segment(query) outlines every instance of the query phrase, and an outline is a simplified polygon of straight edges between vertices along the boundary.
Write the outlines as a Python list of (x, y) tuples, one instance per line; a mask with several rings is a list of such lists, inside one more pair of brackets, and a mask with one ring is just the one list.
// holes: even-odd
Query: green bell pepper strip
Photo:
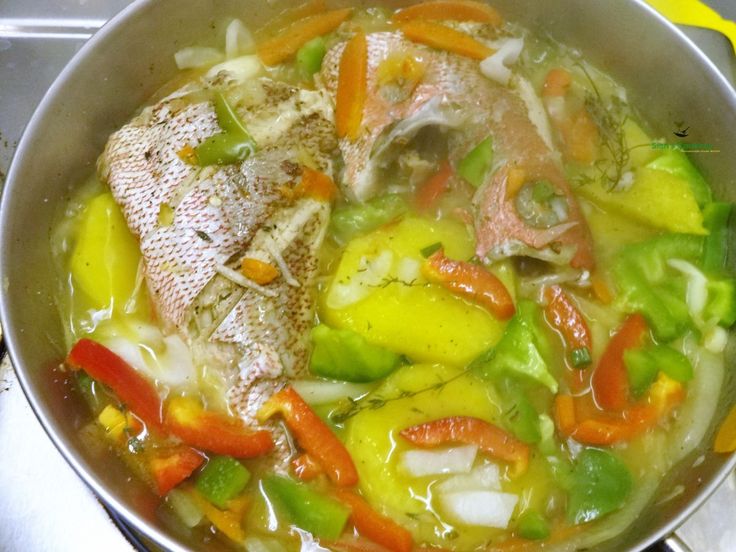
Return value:
[(704, 221), (704, 225), (709, 234), (705, 239), (702, 261), (702, 267), (705, 272), (709, 274), (716, 274), (721, 273), (724, 269), (728, 248), (728, 240), (729, 236), (728, 225), (733, 206), (731, 203), (714, 202), (707, 205), (703, 211)]
[(311, 331), (311, 337), (313, 348), (310, 360), (310, 368), (313, 374), (322, 377), (335, 380), (354, 382), (370, 382), (383, 378), (396, 369), (402, 362), (401, 356), (381, 347), (369, 343), (358, 333), (345, 329), (333, 329), (325, 325), (318, 325)]
[(657, 364), (652, 359), (645, 349), (630, 349), (625, 351), (623, 357), (628, 376), (629, 388), (632, 394), (636, 398), (640, 398), (649, 388), (656, 378), (659, 371)]
[(221, 509), (227, 509), (227, 502), (241, 494), (251, 477), (250, 472), (240, 462), (229, 456), (213, 456), (197, 477), (196, 488), (205, 498)]
[(489, 136), (472, 149), (460, 162), (457, 169), (457, 173), (474, 187), (479, 188), (484, 182), (485, 178), (493, 163), (493, 145), (492, 138)]
[(339, 502), (328, 497), (314, 490), (305, 484), (299, 483), (284, 477), (270, 475), (262, 481), (263, 490), (279, 511), (288, 518), (290, 522), (298, 527), (311, 533), (316, 537), (331, 540), (337, 539), (342, 533), (350, 514), (350, 509)]
[(550, 536), (551, 532), (549, 524), (544, 516), (534, 510), (528, 510), (519, 517), (517, 524), (517, 532), (522, 538), (530, 540), (543, 540)]
[(602, 450), (587, 448), (578, 455), (570, 477), (567, 517), (570, 522), (580, 524), (592, 521), (621, 508), (625, 504), (633, 486), (633, 480), (630, 472), (626, 465), (617, 457), (610, 453)]
[(522, 441), (528, 444), (535, 444), (540, 442), (542, 438), (539, 421), (539, 414), (529, 399), (523, 388), (522, 384), (510, 377), (500, 379), (495, 385), (504, 414), (503, 419), (507, 429)]
[(619, 300), (627, 312), (639, 312), (643, 314), (659, 339), (669, 341), (682, 334), (692, 324), (686, 302), (684, 280), (667, 265), (667, 260), (674, 258), (682, 259), (696, 263), (701, 259), (705, 240), (698, 236), (682, 234), (667, 234), (642, 243), (626, 247), (619, 255), (613, 267), (613, 273), (619, 293)]
[(705, 180), (698, 170), (691, 162), (685, 153), (675, 150), (668, 150), (647, 164), (646, 168), (663, 171), (687, 181), (698, 205), (702, 209), (704, 206), (712, 201), (712, 193), (710, 188)]
[(511, 319), (501, 339), (494, 349), (486, 352), (473, 362), (471, 367), (480, 377), (490, 380), (497, 380), (499, 376), (504, 375), (519, 376), (543, 385), (550, 389), (553, 393), (557, 393), (558, 383), (550, 372), (544, 358), (549, 358), (550, 350), (550, 344), (542, 329), (542, 314), (540, 309), (534, 302), (527, 300), (521, 300), (517, 305), (516, 315)]
[(296, 64), (299, 71), (303, 78), (310, 78), (321, 69), (323, 59), (327, 51), (326, 44), (324, 38), (320, 36), (311, 40), (299, 49), (296, 55)]
[(331, 216), (330, 227), (333, 234), (339, 242), (345, 243), (358, 236), (369, 232), (404, 215), (409, 209), (407, 202), (401, 196), (394, 194), (389, 194), (371, 200), (365, 203), (347, 206), (335, 210)]
[(727, 328), (732, 326), (736, 321), (736, 280), (732, 279), (721, 279), (707, 282), (708, 298), (704, 312), (704, 319), (707, 320), (717, 319), (719, 324)]
[(200, 144), (195, 150), (198, 165), (203, 166), (232, 164), (244, 160), (256, 151), (255, 142), (234, 110), (222, 94), (218, 92), (215, 97), (214, 104), (219, 126), (224, 131), (210, 137)]

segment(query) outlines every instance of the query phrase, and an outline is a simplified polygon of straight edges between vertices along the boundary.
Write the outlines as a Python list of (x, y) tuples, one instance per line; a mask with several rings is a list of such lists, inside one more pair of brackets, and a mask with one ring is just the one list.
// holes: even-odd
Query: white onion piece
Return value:
[(715, 325), (704, 331), (703, 337), (703, 345), (710, 352), (718, 354), (724, 351), (728, 342), (728, 334), (727, 330), (717, 325)]
[(510, 39), (503, 44), (500, 49), (480, 63), (480, 69), (483, 75), (492, 80), (504, 86), (507, 86), (511, 77), (512, 73), (508, 67), (516, 62), (520, 55), (524, 45), (524, 40), (521, 38)]
[(358, 271), (341, 281), (333, 282), (327, 298), (327, 306), (332, 309), (341, 309), (358, 302), (367, 296), (389, 276), (393, 264), (394, 254), (389, 250), (384, 250), (374, 257), (362, 257), (359, 263)]
[(689, 262), (679, 259), (671, 259), (667, 261), (668, 265), (682, 273), (686, 276), (688, 281), (687, 288), (687, 295), (686, 299), (689, 311), (691, 315), (696, 322), (702, 321), (702, 315), (707, 303), (708, 294), (707, 285), (708, 281), (706, 276), (702, 272)]
[(225, 55), (227, 59), (235, 58), (240, 55), (253, 52), (255, 47), (255, 42), (251, 32), (239, 19), (234, 19), (228, 26), (226, 30), (225, 41)]
[(176, 52), (174, 56), (177, 67), (181, 70), (185, 69), (198, 68), (203, 67), (217, 63), (223, 60), (224, 56), (222, 52), (214, 48), (208, 47), (187, 47)]
[(286, 552), (285, 546), (275, 539), (250, 536), (245, 539), (243, 544), (247, 552)]
[(518, 501), (518, 496), (511, 494), (485, 490), (477, 490), (475, 491), (467, 491), (445, 494), (440, 498), (443, 509), (455, 521), (466, 525), (487, 527), (503, 529), (507, 528), (509, 522)]
[(297, 392), (308, 404), (315, 405), (327, 404), (346, 398), (357, 399), (373, 390), (375, 386), (371, 384), (362, 384), (346, 382), (309, 380), (298, 380), (292, 382), (292, 386)]
[(191, 497), (186, 492), (176, 489), (172, 489), (166, 496), (165, 501), (181, 521), (189, 528), (195, 528), (202, 520), (204, 514)]
[(490, 490), (501, 491), (500, 471), (497, 465), (489, 463), (474, 468), (470, 473), (456, 475), (451, 477), (434, 487), (437, 492), (446, 494), (451, 493), (478, 490)]
[(429, 475), (442, 474), (469, 473), (477, 454), (478, 447), (473, 445), (438, 450), (427, 450), (413, 449), (402, 454), (400, 462), (404, 469), (413, 477), (420, 477)]
[(210, 68), (206, 74), (207, 77), (213, 77), (224, 71), (228, 72), (232, 77), (241, 83), (251, 79), (259, 74), (262, 69), (262, 65), (258, 56), (252, 55), (246, 55), (225, 61)]

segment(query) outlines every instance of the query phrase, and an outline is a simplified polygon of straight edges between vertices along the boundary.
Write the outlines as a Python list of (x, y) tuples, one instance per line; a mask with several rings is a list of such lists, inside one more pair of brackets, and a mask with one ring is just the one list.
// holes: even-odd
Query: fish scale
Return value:
[[(493, 135), (496, 164), (502, 161), (507, 165), (523, 167), (530, 179), (548, 179), (556, 184), (569, 204), (568, 226), (556, 228), (557, 232), (534, 228), (511, 216), (495, 217), (501, 210), (507, 214), (508, 203), (496, 204), (499, 195), (490, 189), (501, 185), (501, 179), (489, 179), (478, 194), (483, 200), (476, 204), (475, 223), (479, 245), (477, 252), (482, 259), (497, 252), (501, 258), (513, 250), (517, 254), (535, 254), (535, 248), (571, 245), (575, 248), (572, 263), (574, 267), (592, 268), (594, 264), (590, 232), (577, 202), (564, 177), (557, 153), (547, 146), (530, 117), (524, 101), (510, 89), (496, 84), (482, 75), (477, 61), (446, 52), (434, 50), (409, 42), (399, 33), (372, 33), (367, 36), (368, 52), (367, 97), (364, 109), (363, 130), (357, 140), (341, 139), (340, 148), (345, 162), (344, 179), (354, 198), (365, 201), (380, 191), (379, 170), (388, 160), (377, 152), (388, 152), (391, 144), (381, 143), (388, 131), (390, 137), (401, 138), (405, 144), (421, 128), (422, 123), (412, 126), (405, 123), (413, 118), (419, 119), (429, 107), (437, 112), (431, 117), (427, 117), (424, 126), (441, 124), (443, 117), (447, 127), (458, 126), (458, 113), (464, 113), (463, 130), (475, 140), (450, 152), (451, 161), (458, 162), (477, 143), (489, 134)], [(390, 52), (410, 52), (426, 64), (426, 72), (421, 82), (406, 100), (393, 104), (382, 97), (379, 87), (377, 71)], [(322, 71), (323, 86), (332, 96), (336, 96), (340, 60), (345, 45), (332, 47), (325, 58)], [(410, 130), (404, 135), (396, 135), (395, 130), (402, 123)]]

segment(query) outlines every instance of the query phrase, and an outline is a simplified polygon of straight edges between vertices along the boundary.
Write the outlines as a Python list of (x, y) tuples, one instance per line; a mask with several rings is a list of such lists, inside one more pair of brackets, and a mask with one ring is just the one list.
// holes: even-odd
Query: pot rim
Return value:
[[(63, 457), (80, 478), (104, 504), (119, 514), (127, 523), (158, 545), (168, 550), (186, 552), (187, 548), (183, 547), (163, 531), (153, 527), (134, 510), (129, 509), (92, 474), (84, 469), (80, 454), (75, 448), (67, 445), (52, 429), (51, 419), (54, 414), (46, 411), (41, 403), (36, 399), (34, 390), (15, 344), (18, 329), (9, 322), (13, 319), (6, 293), (0, 293), (0, 319), (9, 356), (23, 391), (42, 427)], [(0, 199), (0, 234), (5, 234), (6, 221), (12, 216), (9, 206), (9, 198), (21, 182), (18, 176), (20, 160), (29, 155), (26, 150), (44, 120), (51, 115), (53, 103), (59, 91), (69, 79), (73, 79), (79, 67), (119, 28), (158, 0), (135, 0), (103, 25), (78, 51), (55, 79), (36, 108), (24, 131), (13, 156)], [(715, 85), (731, 99), (730, 110), (736, 115), (736, 90), (711, 60), (693, 42), (686, 34), (643, 0), (627, 0), (633, 9), (638, 9), (655, 24), (663, 25), (701, 65), (706, 68)], [(706, 484), (702, 486), (678, 515), (667, 522), (660, 530), (644, 536), (636, 542), (635, 548), (641, 550), (669, 536), (696, 511), (718, 488), (726, 478), (736, 467), (736, 453), (732, 455)], [(7, 267), (0, 263), (0, 279), (6, 287), (8, 279)]]

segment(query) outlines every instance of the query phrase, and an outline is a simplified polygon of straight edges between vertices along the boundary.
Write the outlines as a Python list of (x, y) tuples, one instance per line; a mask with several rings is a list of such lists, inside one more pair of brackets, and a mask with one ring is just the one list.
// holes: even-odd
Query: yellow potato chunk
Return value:
[(663, 171), (641, 167), (636, 170), (635, 182), (625, 191), (608, 191), (598, 182), (584, 184), (576, 189), (577, 193), (603, 208), (631, 218), (645, 224), (673, 232), (700, 234), (706, 234), (703, 224), (703, 217), (689, 183), (684, 179)]
[(92, 301), (96, 308), (106, 308), (112, 306), (115, 310), (122, 309), (134, 290), (140, 255), (138, 245), (128, 228), (121, 212), (110, 193), (106, 192), (92, 199), (83, 214), (79, 229), (78, 239), (71, 258), (71, 271), (75, 282)]
[(406, 355), (413, 360), (423, 362), (438, 362), (461, 367), (499, 341), (505, 325), (484, 309), (455, 295), (438, 285), (430, 284), (421, 276), (422, 248), (441, 242), (448, 256), (455, 259), (470, 259), (474, 252), (474, 242), (463, 225), (452, 221), (433, 221), (417, 218), (409, 218), (397, 224), (382, 228), (368, 235), (354, 240), (347, 245), (333, 279), (322, 299), (321, 319), (330, 326), (350, 329), (361, 334), (370, 342)]

